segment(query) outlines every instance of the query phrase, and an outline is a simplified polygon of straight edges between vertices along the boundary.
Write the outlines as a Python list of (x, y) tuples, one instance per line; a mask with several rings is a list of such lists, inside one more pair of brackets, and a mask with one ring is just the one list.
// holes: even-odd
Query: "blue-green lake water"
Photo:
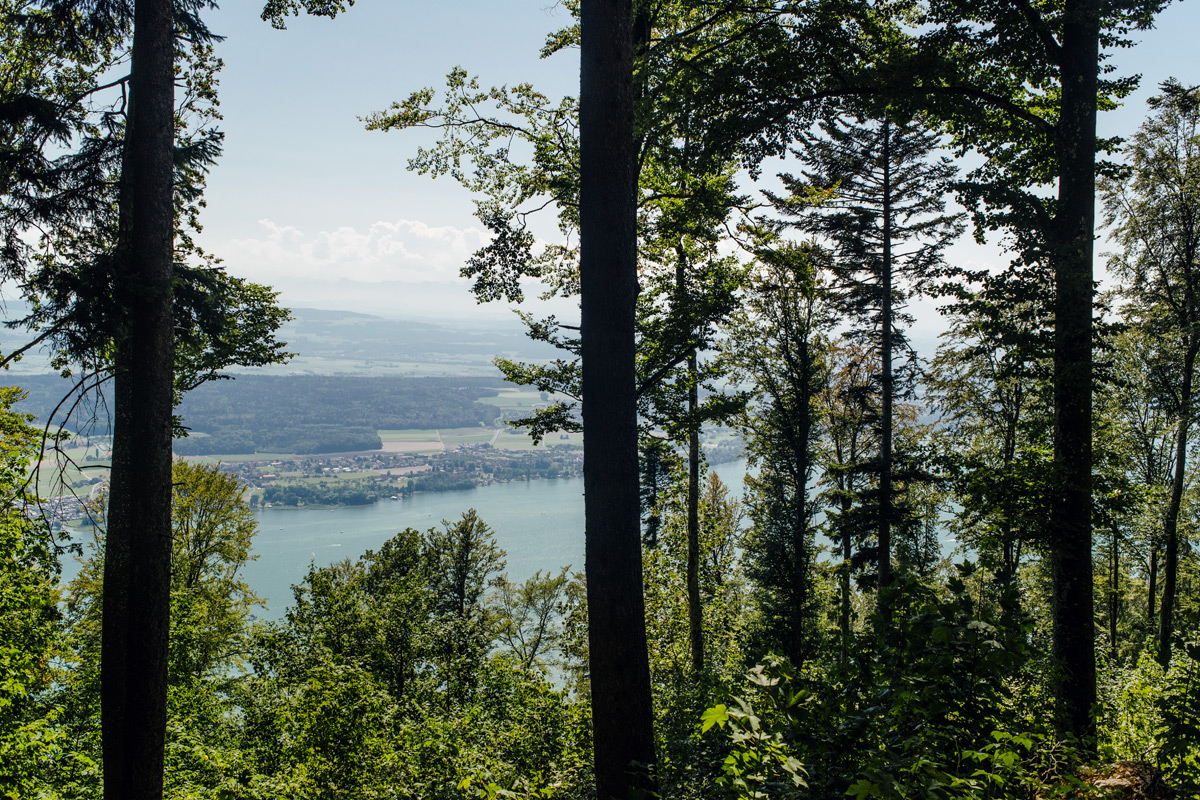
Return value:
[[(498, 545), (507, 552), (507, 570), (510, 580), (521, 581), (539, 571), (584, 568), (583, 478), (505, 483), (452, 492), (419, 494), (407, 499), (382, 501), (370, 506), (323, 508), (273, 508), (257, 511), (258, 531), (253, 549), (258, 558), (246, 566), (242, 573), (253, 590), (267, 601), (267, 608), (258, 612), (260, 618), (280, 618), (292, 599), (291, 586), (301, 580), (312, 563), (320, 567), (347, 558), (353, 559), (375, 548), (406, 527), (422, 530), (458, 519), (464, 511), (474, 508), (494, 532)], [(730, 486), (736, 496), (740, 496), (747, 462), (739, 460), (711, 468)]]

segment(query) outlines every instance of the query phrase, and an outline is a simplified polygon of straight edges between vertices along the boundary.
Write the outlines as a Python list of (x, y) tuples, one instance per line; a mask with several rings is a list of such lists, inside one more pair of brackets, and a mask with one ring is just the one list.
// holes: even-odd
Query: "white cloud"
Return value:
[(350, 226), (312, 233), (264, 219), (259, 221), (264, 234), (256, 238), (236, 239), (217, 244), (212, 249), (222, 257), (233, 274), (268, 283), (283, 279), (332, 280), (347, 279), (360, 282), (412, 281), (458, 282), (458, 271), (472, 253), (490, 240), (491, 234), (477, 228), (432, 227), (422, 222), (409, 220), (375, 222), (364, 232)]

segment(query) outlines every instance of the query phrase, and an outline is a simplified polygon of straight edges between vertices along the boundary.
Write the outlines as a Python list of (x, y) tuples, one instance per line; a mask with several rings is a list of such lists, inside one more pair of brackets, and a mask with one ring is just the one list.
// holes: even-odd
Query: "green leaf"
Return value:
[(861, 798), (881, 796), (878, 786), (865, 778), (857, 781), (847, 789), (846, 794), (848, 796)]
[(727, 723), (730, 718), (727, 707), (723, 704), (719, 704), (704, 711), (701, 718), (702, 726), (702, 733), (709, 731), (715, 724), (723, 728)]

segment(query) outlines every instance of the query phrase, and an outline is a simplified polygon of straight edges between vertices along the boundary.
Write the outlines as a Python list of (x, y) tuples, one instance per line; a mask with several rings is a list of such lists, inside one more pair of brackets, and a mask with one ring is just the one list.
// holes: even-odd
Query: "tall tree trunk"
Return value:
[(1178, 565), (1178, 521), (1186, 478), (1186, 459), (1191, 420), (1192, 392), (1192, 378), (1200, 342), (1194, 335), (1189, 335), (1184, 362), (1184, 371), (1180, 393), (1180, 414), (1176, 434), (1176, 448), (1171, 498), (1164, 524), (1165, 551), (1164, 556), (1162, 597), (1160, 613), (1158, 660), (1164, 668), (1168, 666), (1171, 658), (1174, 613)]
[(847, 665), (850, 641), (850, 571), (852, 555), (852, 537), (850, 527), (845, 521), (850, 508), (850, 502), (849, 497), (843, 494), (840, 501), (842, 520), (841, 542), (842, 564), (839, 570), (840, 594), (840, 612), (841, 646), (840, 659), (843, 668)]
[(598, 798), (607, 800), (656, 791), (652, 771), (655, 758), (648, 652), (645, 631), (638, 498), (637, 421), (635, 384), (636, 214), (633, 121), (631, 0), (583, 0), (581, 8), (580, 125), (581, 349), (585, 443), (585, 543), (595, 772)]
[(1100, 12), (1098, 0), (1065, 0), (1060, 69), (1062, 97), (1055, 147), (1060, 172), (1058, 202), (1054, 232), (1055, 301), (1054, 372), (1054, 462), (1056, 482), (1051, 511), (1052, 651), (1062, 671), (1055, 688), (1057, 732), (1092, 740), (1096, 732), (1091, 712), (1096, 699), (1096, 684), (1091, 512), (1092, 470), (1092, 328), (1096, 118)]
[(808, 570), (810, 557), (808, 545), (807, 483), (811, 468), (811, 443), (813, 412), (812, 376), (814, 361), (808, 337), (804, 335), (796, 344), (799, 351), (796, 355), (797, 371), (801, 385), (799, 393), (800, 400), (789, 457), (795, 504), (793, 526), (791, 592), (791, 631), (789, 657), (797, 669), (804, 663), (808, 655), (806, 643), (806, 619), (811, 599), (811, 587)]
[(693, 669), (698, 672), (704, 669), (704, 644), (699, 576), (700, 549), (699, 500), (699, 466), (700, 456), (699, 427), (695, 420), (698, 406), (697, 367), (697, 352), (693, 349), (689, 355), (687, 364), (689, 379), (688, 410), (690, 420), (689, 441), (687, 509), (687, 595), (691, 652)]
[(1115, 523), (1112, 527), (1112, 544), (1110, 552), (1109, 601), (1108, 605), (1109, 617), (1110, 659), (1115, 664), (1118, 654), (1117, 637), (1118, 617), (1120, 609), (1119, 594), (1119, 528)]
[(1001, 529), (1002, 545), (1002, 572), (1001, 581), (1006, 589), (1012, 586), (1016, 575), (1015, 555), (1016, 551), (1014, 518), (1016, 493), (1013, 478), (1013, 464), (1015, 460), (1018, 415), (1012, 414), (1007, 421), (1004, 439), (1003, 462), (1004, 485), (1005, 489), (1003, 502), (1004, 516)]
[(1152, 626), (1156, 615), (1158, 564), (1158, 544), (1152, 537), (1150, 544), (1149, 573), (1148, 578), (1147, 607), (1147, 618)]
[(129, 105), (119, 202), (120, 225), (115, 264), (117, 301), (124, 317), (115, 342), (114, 432), (105, 556), (101, 666), (102, 739), (105, 798), (125, 800), (159, 800), (163, 787), (170, 582), (173, 337), (172, 285), (173, 257), (174, 41), (172, 0), (136, 0)]
[(791, 621), (792, 625), (789, 657), (797, 669), (803, 665), (807, 657), (805, 616), (810, 600), (810, 589), (807, 572), (808, 560), (807, 522), (805, 488), (803, 479), (797, 481), (795, 504), (795, 514), (793, 536), (792, 597)]
[[(882, 259), (880, 368), (881, 372), (881, 420), (878, 547), (878, 576), (880, 593), (892, 582), (891, 553), (891, 528), (893, 515), (892, 490), (892, 474), (893, 406), (894, 384), (892, 368), (893, 320), (892, 208), (891, 162), (891, 123), (887, 119), (883, 123), (882, 156), (883, 175), (882, 198)], [(887, 617), (890, 611), (881, 599), (880, 608)]]

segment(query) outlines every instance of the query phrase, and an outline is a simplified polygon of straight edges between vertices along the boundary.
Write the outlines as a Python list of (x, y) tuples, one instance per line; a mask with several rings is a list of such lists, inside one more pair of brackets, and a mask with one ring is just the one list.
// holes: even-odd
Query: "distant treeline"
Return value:
[[(187, 455), (269, 452), (306, 454), (380, 449), (382, 445), (376, 430), (455, 428), (493, 424), (498, 414), (496, 407), (476, 402), (480, 397), (495, 396), (498, 379), (302, 376), (247, 376), (207, 383), (187, 395), (177, 412), (187, 428), (198, 435), (176, 440), (176, 453)], [(29, 396), (18, 408), (33, 414), (44, 423), (74, 383), (55, 375), (5, 376), (0, 385), (19, 385)], [(104, 396), (99, 395), (79, 404), (69, 420), (63, 416), (72, 403), (64, 404), (52, 422), (89, 435), (108, 435), (110, 421)]]
[(287, 422), (280, 422), (271, 428), (262, 428), (258, 430), (221, 428), (211, 435), (200, 432), (175, 440), (174, 449), (178, 455), (248, 454), (258, 452), (296, 454), (302, 455), (377, 450), (382, 448), (382, 441), (374, 428), (328, 424), (307, 424), (293, 425)]
[(345, 505), (349, 506), (370, 505), (380, 500), (383, 496), (378, 488), (369, 487), (360, 482), (348, 485), (324, 485), (310, 486), (300, 485), (270, 486), (264, 490), (262, 502), (277, 505), (291, 506), (306, 505)]

